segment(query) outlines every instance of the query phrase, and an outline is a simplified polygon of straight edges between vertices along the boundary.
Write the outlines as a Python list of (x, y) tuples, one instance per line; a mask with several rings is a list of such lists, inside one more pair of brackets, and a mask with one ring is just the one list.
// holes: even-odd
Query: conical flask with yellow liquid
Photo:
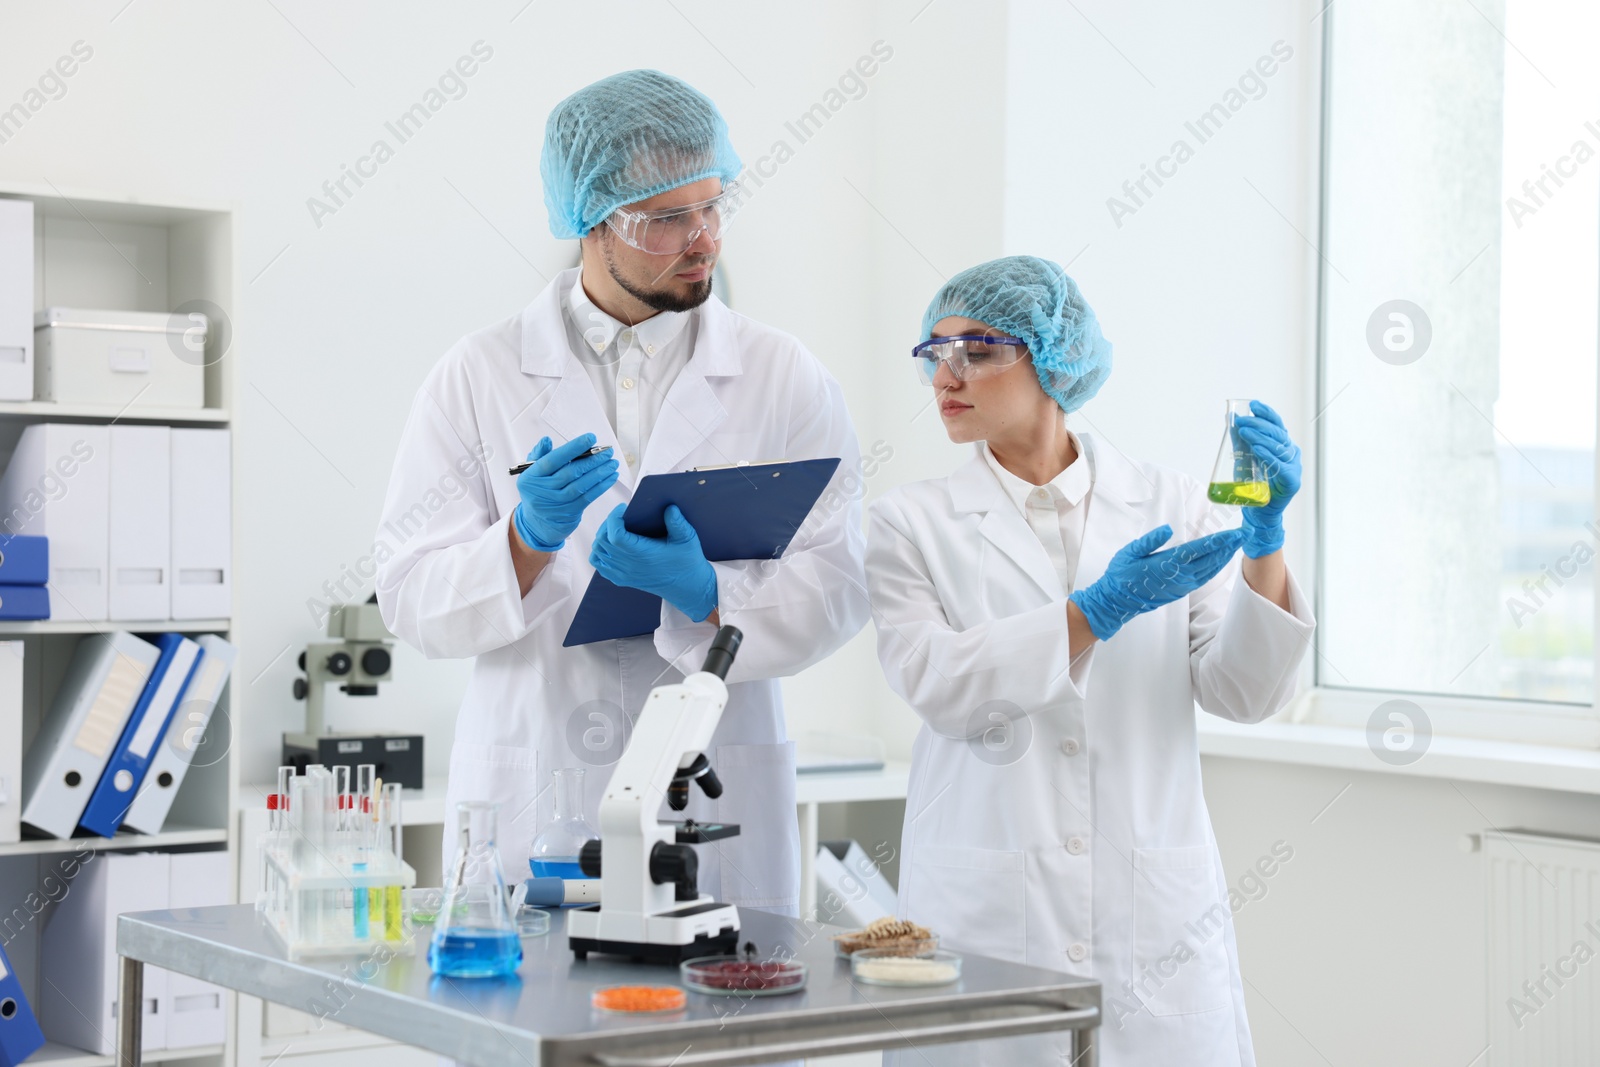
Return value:
[(1231, 399), (1226, 402), (1225, 427), (1208, 489), (1208, 498), (1219, 505), (1262, 506), (1270, 502), (1271, 496), (1267, 473), (1262, 463), (1238, 433), (1238, 418), (1253, 416), (1249, 400)]

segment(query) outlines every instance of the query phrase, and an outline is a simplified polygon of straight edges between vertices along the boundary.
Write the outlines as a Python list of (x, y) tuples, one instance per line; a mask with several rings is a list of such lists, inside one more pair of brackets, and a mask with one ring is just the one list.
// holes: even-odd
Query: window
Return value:
[(1317, 681), (1324, 686), (1593, 706), (1595, 695), (1595, 574), (1600, 535), (1595, 509), (1596, 373), (1600, 283), (1600, 68), (1587, 52), (1600, 34), (1600, 7), (1533, 3), (1413, 5), (1361, 0), (1328, 11), (1321, 397), (1321, 631)]

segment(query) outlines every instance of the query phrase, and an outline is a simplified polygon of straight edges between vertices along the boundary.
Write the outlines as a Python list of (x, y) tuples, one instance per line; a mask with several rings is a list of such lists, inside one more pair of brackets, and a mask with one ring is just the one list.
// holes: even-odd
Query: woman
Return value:
[[(1270, 470), (1271, 503), (1235, 514), (1207, 503), (1204, 488), (1180, 473), (1131, 460), (1100, 439), (1071, 432), (1064, 417), (1093, 396), (1110, 372), (1111, 350), (1075, 283), (1052, 261), (1008, 256), (952, 277), (929, 304), (915, 355), (953, 442), (975, 442), (975, 455), (950, 476), (896, 488), (871, 507), (867, 564), (880, 661), (890, 683), (924, 721), (915, 742), (901, 858), (900, 913), (940, 933), (947, 947), (1093, 977), (1103, 984), (1102, 1064), (1253, 1065), (1226, 883), (1202, 793), (1193, 707), (1236, 721), (1260, 721), (1287, 703), (1313, 627), (1309, 604), (1282, 561), (1283, 511), (1301, 483), (1299, 451), (1270, 407), (1256, 402), (1238, 432)], [(1045, 1035), (973, 1046), (918, 1049), (916, 1062), (1067, 1063), (1065, 1036)]]

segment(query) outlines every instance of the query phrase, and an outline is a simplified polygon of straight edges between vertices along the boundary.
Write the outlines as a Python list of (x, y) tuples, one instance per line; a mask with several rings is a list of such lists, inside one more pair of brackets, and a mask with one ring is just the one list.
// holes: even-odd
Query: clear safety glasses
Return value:
[(947, 364), (955, 378), (962, 381), (972, 381), (996, 374), (1022, 360), (1027, 354), (1025, 342), (1015, 337), (996, 336), (962, 335), (963, 336), (933, 338), (916, 346), (913, 351), (919, 378), (926, 385), (932, 385), (940, 365)]
[(702, 202), (681, 207), (644, 211), (631, 211), (619, 208), (606, 219), (606, 223), (626, 244), (651, 254), (674, 255), (688, 250), (702, 233), (714, 241), (720, 239), (736, 214), (741, 202), (741, 190), (738, 182), (728, 182), (719, 196)]

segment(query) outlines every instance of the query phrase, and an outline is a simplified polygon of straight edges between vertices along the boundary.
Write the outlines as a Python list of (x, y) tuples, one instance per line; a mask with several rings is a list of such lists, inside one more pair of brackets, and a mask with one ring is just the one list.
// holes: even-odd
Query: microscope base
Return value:
[[(582, 960), (590, 953), (627, 957), (637, 961), (672, 965), (699, 957), (737, 954), (740, 927), (734, 906), (718, 903), (697, 903), (678, 910), (648, 917), (648, 941), (620, 940), (576, 934), (569, 936), (569, 946), (577, 959)], [(568, 928), (596, 934), (601, 926), (600, 905), (570, 910), (568, 917)]]

